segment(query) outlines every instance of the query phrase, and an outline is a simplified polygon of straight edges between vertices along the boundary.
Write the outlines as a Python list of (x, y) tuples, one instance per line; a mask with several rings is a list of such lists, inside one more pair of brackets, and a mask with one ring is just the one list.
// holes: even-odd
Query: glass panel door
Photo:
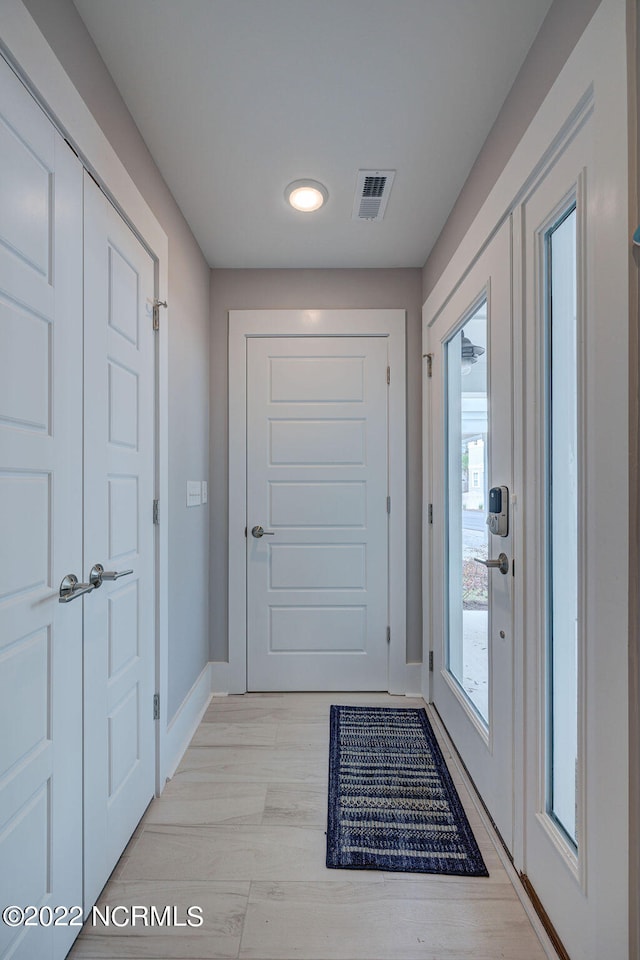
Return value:
[[(504, 489), (507, 502), (512, 485), (513, 413), (511, 339), (511, 224), (506, 220), (434, 320), (429, 330), (433, 377), (429, 382), (431, 463), (433, 518), (430, 567), (432, 584), (431, 626), (434, 652), (433, 701), (509, 850), (513, 847), (513, 723), (512, 530), (490, 533), (487, 521), (490, 489), (497, 484)], [(497, 561), (489, 570), (484, 563)]]

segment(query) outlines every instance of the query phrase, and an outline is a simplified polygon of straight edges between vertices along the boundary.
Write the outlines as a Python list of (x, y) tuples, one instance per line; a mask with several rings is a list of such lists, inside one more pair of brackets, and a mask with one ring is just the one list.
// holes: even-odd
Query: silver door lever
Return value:
[(507, 555), (502, 551), (497, 558), (498, 559), (486, 560), (476, 557), (473, 558), (475, 561), (482, 564), (488, 568), (497, 568), (502, 574), (506, 575), (509, 570), (509, 563)]
[(87, 583), (79, 583), (76, 575), (70, 574), (64, 577), (60, 584), (59, 591), (59, 603), (67, 603), (81, 596), (90, 592), (95, 588), (95, 584), (91, 582)]
[(105, 571), (103, 565), (98, 563), (91, 568), (89, 580), (93, 587), (97, 588), (101, 586), (104, 581), (113, 581), (133, 573), (133, 569), (129, 569), (122, 571)]
[(274, 535), (274, 532), (270, 531), (265, 531), (262, 526), (257, 525), (252, 528), (251, 532), (253, 537), (260, 538), (265, 535)]

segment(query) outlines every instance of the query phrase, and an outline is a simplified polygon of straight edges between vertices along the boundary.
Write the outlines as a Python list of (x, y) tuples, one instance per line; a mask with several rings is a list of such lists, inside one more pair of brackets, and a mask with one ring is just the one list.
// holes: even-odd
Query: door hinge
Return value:
[(433, 504), (429, 502), (428, 507), (428, 522), (429, 524), (433, 524)]
[(427, 378), (432, 378), (433, 366), (433, 353), (428, 353), (424, 355), (426, 359), (427, 363)]
[(390, 514), (391, 512), (391, 497), (387, 495), (386, 501), (387, 513)]
[(389, 386), (390, 382), (390, 366), (387, 366), (386, 377), (387, 375), (387, 383)]
[(434, 668), (434, 656), (433, 651), (429, 651), (428, 666), (429, 664), (429, 672), (433, 672)]
[(166, 301), (162, 301), (158, 299), (153, 299), (153, 330), (158, 331), (160, 326), (159, 311), (161, 307), (166, 308), (168, 305)]
[(387, 644), (390, 644), (391, 638), (391, 633), (390, 626), (387, 626), (386, 634), (386, 638)]
[(159, 693), (155, 693), (153, 697), (153, 719), (156, 720), (160, 718), (160, 697)]
[(244, 534), (245, 538), (247, 538), (248, 530), (249, 529), (245, 526), (244, 530)]
[(159, 513), (159, 500), (154, 498), (153, 503), (153, 525), (159, 525), (160, 520)]

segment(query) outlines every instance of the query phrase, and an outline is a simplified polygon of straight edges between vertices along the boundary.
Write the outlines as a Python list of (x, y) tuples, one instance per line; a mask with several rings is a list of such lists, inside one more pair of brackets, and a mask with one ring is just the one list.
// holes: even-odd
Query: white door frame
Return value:
[[(73, 145), (83, 164), (96, 180), (155, 260), (156, 296), (163, 301), (168, 301), (168, 238), (152, 211), (21, 0), (4, 0), (0, 6), (0, 50), (68, 142)], [(165, 520), (156, 529), (156, 689), (160, 694), (160, 719), (156, 726), (156, 793), (160, 793), (175, 761), (167, 741), (168, 663), (168, 525)], [(163, 311), (156, 351), (157, 426), (156, 431), (156, 494), (167, 516), (168, 495), (168, 311)]]
[(266, 310), (231, 310), (229, 314), (229, 580), (228, 664), (214, 664), (214, 689), (231, 693), (244, 693), (247, 689), (247, 621), (246, 598), (247, 583), (245, 527), (246, 521), (246, 471), (247, 449), (246, 422), (246, 358), (248, 338), (262, 336), (347, 336), (388, 337), (390, 373), (389, 390), (389, 493), (392, 499), (389, 529), (389, 611), (391, 634), (389, 657), (389, 693), (405, 694), (411, 689), (412, 666), (406, 664), (406, 366), (405, 343), (406, 312), (402, 310), (380, 309), (344, 309)]

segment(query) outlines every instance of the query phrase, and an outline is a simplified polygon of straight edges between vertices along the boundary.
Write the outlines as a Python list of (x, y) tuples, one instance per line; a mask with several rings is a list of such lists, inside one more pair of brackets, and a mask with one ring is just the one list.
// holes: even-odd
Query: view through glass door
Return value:
[(446, 632), (446, 666), (483, 724), (487, 725), (489, 720), (488, 699), (489, 666), (488, 657), (488, 569), (478, 561), (488, 559), (488, 532), (486, 522), (488, 494), (487, 319), (487, 296), (484, 292), (479, 302), (470, 312), (462, 327), (446, 343), (445, 417), (446, 421), (446, 516), (448, 581), (446, 585), (448, 628)]
[(433, 440), (433, 572), (434, 702), (505, 842), (511, 850), (513, 827), (512, 774), (513, 711), (512, 562), (511, 542), (512, 430), (510, 223), (506, 221), (430, 329), (430, 349), (434, 358), (431, 391), (431, 428)]

